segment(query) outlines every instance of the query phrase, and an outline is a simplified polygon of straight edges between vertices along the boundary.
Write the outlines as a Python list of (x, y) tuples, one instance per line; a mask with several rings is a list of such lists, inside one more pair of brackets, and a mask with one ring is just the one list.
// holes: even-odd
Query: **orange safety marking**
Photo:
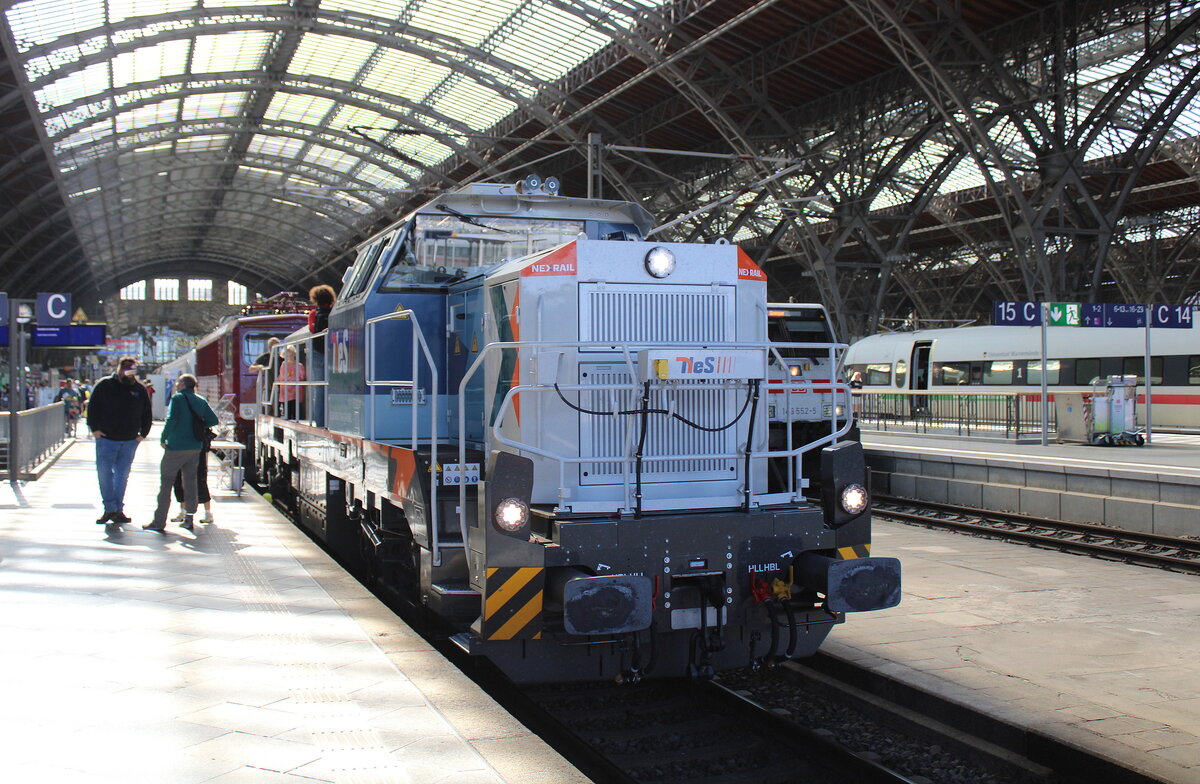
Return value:
[(543, 601), (543, 594), (540, 590), (526, 605), (496, 631), (489, 639), (507, 640), (511, 638), (541, 613)]
[[(484, 619), (488, 621), (494, 613), (500, 609), (519, 591), (523, 588), (543, 570), (537, 567), (525, 567), (519, 569), (494, 592), (489, 592), (485, 601)], [(492, 578), (498, 572), (498, 568), (488, 568), (488, 577)], [(540, 608), (540, 592), (539, 594), (539, 610)]]

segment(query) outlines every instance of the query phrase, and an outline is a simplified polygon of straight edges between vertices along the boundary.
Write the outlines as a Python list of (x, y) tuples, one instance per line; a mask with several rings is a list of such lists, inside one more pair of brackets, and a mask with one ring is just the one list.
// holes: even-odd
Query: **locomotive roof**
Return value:
[(643, 236), (656, 224), (654, 216), (640, 205), (631, 202), (523, 192), (517, 184), (473, 183), (457, 189), (440, 194), (389, 227), (388, 231), (420, 214), (444, 216), (446, 212), (438, 209), (443, 206), (472, 217), (513, 218), (537, 218), (567, 220), (594, 220), (635, 225)]

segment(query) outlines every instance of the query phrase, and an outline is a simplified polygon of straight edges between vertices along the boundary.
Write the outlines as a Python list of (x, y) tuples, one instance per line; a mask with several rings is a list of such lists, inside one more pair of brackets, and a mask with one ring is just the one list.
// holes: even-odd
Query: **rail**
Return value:
[(23, 480), (37, 479), (36, 468), (50, 457), (67, 438), (64, 403), (60, 401), (42, 407), (16, 412), (18, 438), (16, 443), (10, 443), (10, 412), (0, 412), (0, 442), (3, 446), (2, 452), (4, 459), (3, 470), (8, 473), (11, 467), (16, 467), (15, 478)]
[[(854, 415), (861, 429), (1015, 439), (1041, 436), (1041, 393), (988, 392), (942, 389), (935, 391), (877, 389), (853, 389)], [(1057, 422), (1053, 405), (1048, 426), (1051, 433), (1057, 432)]]
[[(771, 348), (769, 343), (729, 343), (629, 344), (617, 345), (601, 342), (520, 341), (490, 343), (483, 348), (464, 374), (459, 386), (459, 464), (466, 462), (466, 412), (467, 386), (491, 352), (555, 349), (602, 350), (619, 354), (631, 380), (623, 383), (597, 384), (558, 383), (556, 379), (536, 379), (533, 383), (514, 385), (507, 391), (495, 412), (491, 428), (493, 441), (514, 448), (527, 455), (535, 455), (557, 462), (560, 492), (570, 486), (566, 479), (567, 466), (588, 463), (613, 463), (622, 466), (623, 502), (625, 508), (634, 509), (634, 476), (636, 463), (700, 460), (735, 460), (750, 461), (782, 458), (797, 462), (802, 455), (834, 442), (848, 434), (852, 421), (848, 417), (840, 426), (832, 425), (830, 433), (814, 440), (782, 450), (755, 451), (751, 438), (742, 446), (731, 452), (692, 454), (595, 455), (591, 454), (565, 454), (513, 439), (502, 433), (506, 418), (513, 409), (513, 400), (521, 394), (609, 393), (641, 394), (636, 353), (646, 349), (715, 349), (726, 350), (749, 349), (761, 351), (766, 369), (766, 357)], [(782, 493), (769, 493), (752, 485), (753, 476), (747, 475), (743, 493), (748, 503), (752, 499), (759, 504), (797, 502), (803, 499), (798, 488), (793, 487)], [(722, 389), (753, 394), (761, 385), (759, 379), (722, 379)], [(766, 438), (767, 417), (764, 405), (758, 405), (750, 426), (755, 437)], [(849, 387), (843, 382), (831, 379), (818, 385), (839, 397), (848, 395)], [(460, 506), (466, 509), (466, 488), (460, 485)], [(651, 381), (652, 388), (672, 382)]]

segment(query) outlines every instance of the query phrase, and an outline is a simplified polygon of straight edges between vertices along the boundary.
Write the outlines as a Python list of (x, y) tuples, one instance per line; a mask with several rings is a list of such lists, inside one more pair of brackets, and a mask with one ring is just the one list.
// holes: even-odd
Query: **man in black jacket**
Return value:
[(151, 404), (146, 390), (137, 378), (137, 360), (131, 357), (121, 357), (116, 373), (99, 381), (91, 393), (87, 415), (87, 425), (95, 437), (97, 470), (104, 511), (97, 524), (131, 522), (123, 511), (123, 499), (130, 470), (138, 444), (148, 435), (152, 423)]

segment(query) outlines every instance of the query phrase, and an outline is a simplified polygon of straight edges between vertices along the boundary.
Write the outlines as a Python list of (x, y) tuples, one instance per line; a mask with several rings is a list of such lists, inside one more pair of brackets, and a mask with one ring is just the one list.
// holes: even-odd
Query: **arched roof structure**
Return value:
[(356, 242), (433, 191), (471, 180), (555, 173), (576, 194), (588, 187), (641, 202), (662, 219), (664, 239), (732, 238), (753, 252), (774, 279), (775, 296), (825, 300), (850, 337), (896, 321), (979, 318), (993, 298), (1182, 302), (1200, 288), (1197, 260), (1200, 160), (1200, 7), (1195, 3), (1097, 0), (288, 0), (0, 0), (0, 239), (0, 288), (22, 296), (48, 289), (101, 298), (140, 278), (205, 270), (265, 291), (335, 280)]

